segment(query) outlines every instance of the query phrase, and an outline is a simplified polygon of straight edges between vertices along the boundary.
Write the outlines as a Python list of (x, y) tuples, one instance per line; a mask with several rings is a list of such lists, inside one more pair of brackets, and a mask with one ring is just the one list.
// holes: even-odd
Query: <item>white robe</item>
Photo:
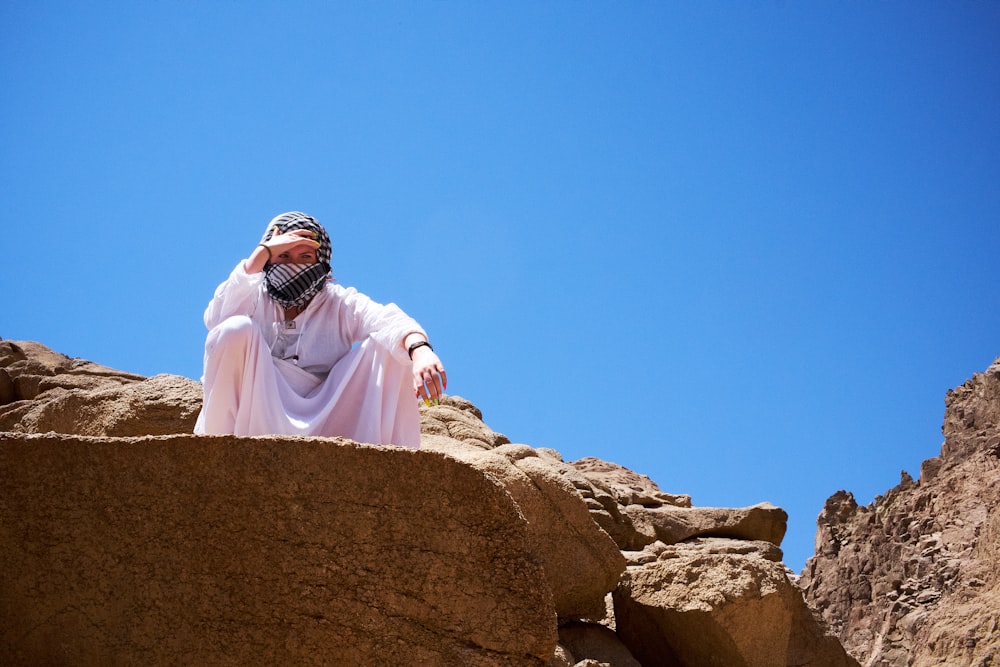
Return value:
[(417, 401), (412, 386), (412, 364), (401, 342), (411, 332), (425, 333), (418, 324), (394, 304), (381, 305), (355, 290), (330, 282), (316, 295), (305, 311), (286, 324), (281, 307), (267, 295), (262, 273), (247, 274), (241, 263), (217, 289), (203, 317), (210, 333), (206, 339), (203, 382), (205, 400), (194, 431), (201, 434), (342, 436), (361, 442), (420, 448), (420, 427)]

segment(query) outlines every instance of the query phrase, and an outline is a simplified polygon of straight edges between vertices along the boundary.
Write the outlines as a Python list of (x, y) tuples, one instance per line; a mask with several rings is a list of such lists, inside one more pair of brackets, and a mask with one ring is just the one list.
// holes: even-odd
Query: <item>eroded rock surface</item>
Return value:
[(110, 439), (51, 435), (9, 437), (0, 442), (0, 641), (4, 664), (143, 665), (209, 664), (382, 665), (546, 665), (557, 644), (557, 617), (544, 573), (527, 544), (527, 523), (502, 486), (470, 467), (440, 454), (322, 439), (213, 437), (188, 435)]
[(614, 595), (615, 617), (622, 640), (645, 667), (703, 665), (773, 667), (795, 665), (819, 667), (853, 667), (857, 665), (834, 637), (826, 633), (822, 624), (817, 622), (782, 564), (767, 557), (767, 550), (741, 549), (736, 540), (714, 540), (678, 547), (666, 547), (656, 560), (628, 569)]
[(747, 508), (695, 507), (687, 495), (666, 493), (646, 476), (595, 458), (566, 463), (557, 451), (512, 442), (486, 425), (478, 408), (461, 397), (446, 397), (439, 406), (422, 407), (422, 450), (366, 446), (336, 438), (238, 438), (189, 435), (202, 400), (200, 384), (174, 376), (138, 377), (60, 355), (37, 343), (0, 341), (0, 580), (0, 654), (11, 664), (157, 664), (546, 665), (552, 666), (855, 665), (811, 614), (780, 561), (787, 514), (766, 502)]
[(114, 370), (88, 361), (69, 358), (33, 341), (0, 341), (0, 431), (27, 433), (51, 432), (84, 435), (136, 436), (192, 432), (201, 405), (202, 391), (200, 383), (176, 375), (158, 375), (150, 378)]
[(867, 506), (859, 506), (851, 494), (843, 490), (830, 497), (818, 519), (817, 554), (807, 562), (801, 581), (808, 600), (819, 610), (850, 651), (862, 664), (889, 667), (937, 665), (986, 667), (1000, 663), (1000, 427), (1000, 359), (987, 370), (946, 395), (942, 454), (924, 462), (917, 482), (904, 473), (901, 483)]

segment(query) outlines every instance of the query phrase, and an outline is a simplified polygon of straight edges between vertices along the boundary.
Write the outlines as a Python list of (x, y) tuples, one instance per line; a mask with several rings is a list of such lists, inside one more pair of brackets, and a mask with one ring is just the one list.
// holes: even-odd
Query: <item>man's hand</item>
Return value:
[(296, 229), (285, 233), (273, 235), (265, 241), (259, 244), (244, 264), (247, 273), (259, 273), (269, 261), (274, 264), (283, 263), (316, 263), (315, 250), (320, 247), (320, 243), (314, 239), (317, 233), (303, 229)]
[(413, 350), (412, 356), (413, 366), (413, 386), (416, 396), (421, 399), (429, 406), (432, 402), (436, 404), (440, 401), (447, 386), (447, 376), (442, 363), (437, 354), (428, 346), (422, 346)]

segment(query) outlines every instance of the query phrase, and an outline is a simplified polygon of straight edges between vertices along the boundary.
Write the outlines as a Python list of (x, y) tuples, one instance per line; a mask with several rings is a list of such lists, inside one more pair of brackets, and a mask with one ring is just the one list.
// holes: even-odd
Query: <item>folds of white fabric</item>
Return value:
[(409, 377), (409, 368), (372, 339), (366, 339), (337, 361), (325, 378), (314, 375), (285, 360), (274, 358), (259, 327), (250, 317), (235, 314), (211, 329), (206, 342), (204, 373), (204, 404), (195, 429), (198, 434), (341, 436), (364, 443), (389, 444), (418, 448), (420, 441), (419, 413)]

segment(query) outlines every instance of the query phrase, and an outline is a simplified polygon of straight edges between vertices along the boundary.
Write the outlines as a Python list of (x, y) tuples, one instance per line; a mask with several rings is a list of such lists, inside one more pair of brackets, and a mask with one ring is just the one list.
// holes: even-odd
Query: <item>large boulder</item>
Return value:
[(188, 435), (135, 438), (99, 437), (0, 434), (0, 652), (6, 665), (212, 664), (361, 665), (545, 665), (556, 651), (556, 614), (546, 576), (529, 543), (526, 521), (508, 493), (494, 479), (465, 464), (436, 453), (323, 439), (209, 437)]
[(672, 544), (695, 538), (721, 537), (755, 541), (767, 541), (779, 547), (786, 531), (787, 512), (767, 502), (744, 508), (692, 507), (690, 496), (663, 492), (651, 479), (615, 464), (590, 457), (571, 463), (587, 483), (576, 485), (588, 501), (594, 520), (611, 535), (622, 550), (639, 551), (656, 542)]
[(628, 570), (614, 594), (615, 614), (619, 637), (645, 667), (858, 667), (834, 637), (827, 635), (812, 616), (799, 591), (789, 579), (783, 566), (758, 554), (741, 552), (726, 553), (713, 543), (713, 549), (689, 545), (684, 548), (665, 550), (658, 560)]
[(666, 505), (655, 508), (633, 505), (623, 508), (623, 512), (631, 521), (644, 546), (657, 540), (666, 544), (674, 544), (695, 538), (720, 537), (751, 541), (761, 541), (780, 546), (786, 530), (787, 514), (783, 509), (766, 502), (744, 508), (727, 508), (697, 507), (683, 508)]
[(591, 517), (587, 505), (572, 481), (578, 474), (554, 452), (519, 444), (491, 444), (504, 442), (485, 433), (483, 424), (476, 413), (460, 399), (448, 399), (440, 405), (424, 410), (425, 425), (429, 419), (443, 425), (447, 433), (474, 434), (461, 441), (446, 436), (424, 433), (421, 448), (448, 454), (499, 480), (514, 499), (527, 520), (529, 543), (544, 567), (559, 617), (563, 619), (602, 617), (605, 612), (605, 596), (616, 587), (620, 575), (625, 568), (625, 559), (612, 539)]

